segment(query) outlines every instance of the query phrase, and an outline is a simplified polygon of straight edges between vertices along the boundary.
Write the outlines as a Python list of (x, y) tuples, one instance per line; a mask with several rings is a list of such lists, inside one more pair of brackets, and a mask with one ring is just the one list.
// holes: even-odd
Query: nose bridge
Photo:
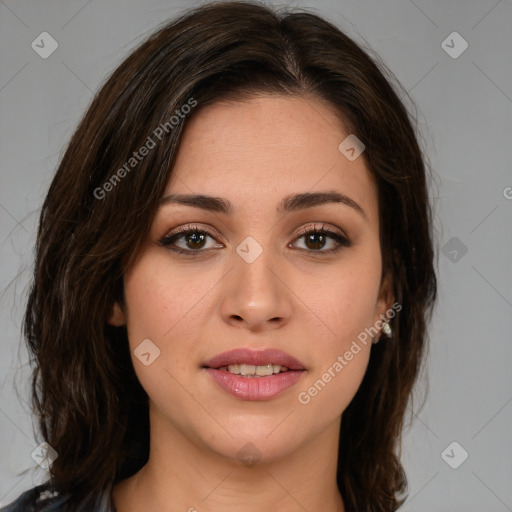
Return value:
[(252, 236), (248, 236), (236, 247), (234, 260), (235, 268), (235, 274), (238, 276), (240, 285), (240, 292), (247, 295), (250, 301), (249, 295), (253, 295), (253, 302), (258, 302), (258, 294), (263, 294), (268, 297), (277, 293), (278, 289), (276, 266), (276, 257), (272, 253), (272, 249), (270, 241), (270, 236), (266, 236), (263, 241), (261, 236), (259, 241)]
[(234, 267), (228, 278), (230, 283), (223, 301), (223, 315), (230, 319), (236, 318), (243, 320), (253, 327), (273, 319), (283, 319), (290, 315), (291, 306), (286, 292), (287, 288), (282, 281), (283, 272), (278, 259), (278, 255), (274, 254), (270, 241), (271, 237), (268, 232), (267, 236), (263, 236), (265, 242), (261, 243), (254, 237), (248, 236), (236, 247), (233, 256), (233, 263)]

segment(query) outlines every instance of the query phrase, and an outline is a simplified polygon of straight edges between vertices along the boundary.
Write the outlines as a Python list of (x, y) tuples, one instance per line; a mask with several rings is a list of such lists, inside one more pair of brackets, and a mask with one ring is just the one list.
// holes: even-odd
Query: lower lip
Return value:
[(294, 385), (302, 376), (305, 372), (304, 370), (298, 371), (289, 370), (281, 373), (268, 376), (258, 377), (245, 377), (222, 370), (210, 368), (204, 368), (210, 376), (223, 390), (232, 395), (243, 400), (269, 400), (279, 395)]

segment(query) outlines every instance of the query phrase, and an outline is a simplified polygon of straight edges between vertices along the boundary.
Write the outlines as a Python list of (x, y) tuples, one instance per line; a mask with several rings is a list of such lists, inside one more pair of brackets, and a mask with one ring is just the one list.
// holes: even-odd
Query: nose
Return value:
[(277, 257), (272, 257), (269, 251), (264, 250), (254, 261), (249, 262), (235, 254), (234, 261), (234, 268), (228, 273), (223, 284), (221, 312), (224, 321), (237, 328), (245, 328), (255, 332), (280, 328), (289, 322), (293, 311), (293, 294), (291, 284), (283, 265), (278, 262)]

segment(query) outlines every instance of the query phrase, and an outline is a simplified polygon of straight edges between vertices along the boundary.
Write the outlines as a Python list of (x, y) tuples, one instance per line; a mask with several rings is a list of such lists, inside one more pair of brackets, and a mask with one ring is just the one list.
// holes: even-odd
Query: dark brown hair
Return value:
[[(148, 397), (138, 381), (130, 357), (126, 328), (106, 324), (114, 301), (123, 302), (123, 276), (146, 237), (171, 173), (184, 126), (204, 106), (224, 99), (235, 100), (257, 94), (301, 95), (324, 100), (366, 146), (363, 157), (378, 188), (383, 274), (392, 273), (395, 299), (403, 308), (391, 321), (393, 337), (372, 347), (369, 366), (358, 392), (342, 415), (337, 479), (347, 512), (391, 512), (403, 502), (407, 481), (398, 455), (406, 410), (426, 352), (427, 330), (436, 296), (432, 219), (426, 178), (427, 168), (410, 115), (390, 82), (391, 75), (380, 63), (331, 23), (309, 12), (281, 12), (252, 2), (210, 3), (187, 12), (158, 30), (126, 58), (99, 90), (69, 143), (42, 207), (37, 239), (35, 269), (24, 320), (24, 333), (34, 367), (31, 392), (32, 406), (43, 439), (59, 453), (49, 470), (51, 483), (77, 505), (89, 493), (99, 493), (138, 471), (149, 459)], [(146, 144), (150, 136), (157, 144), (135, 166), (127, 165), (134, 152)], [(168, 128), (159, 141), (154, 134), (158, 126)], [(183, 106), (198, 102), (187, 115)]]

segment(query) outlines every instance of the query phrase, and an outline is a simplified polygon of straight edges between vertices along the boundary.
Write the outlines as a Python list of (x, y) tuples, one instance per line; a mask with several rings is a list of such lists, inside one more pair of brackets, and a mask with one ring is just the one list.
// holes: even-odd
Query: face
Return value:
[[(166, 199), (155, 216), (150, 233), (135, 263), (124, 276), (125, 305), (116, 304), (109, 322), (116, 325), (126, 323), (135, 371), (150, 400), (151, 429), (192, 443), (195, 447), (235, 459), (248, 450), (267, 460), (285, 456), (330, 432), (337, 436), (343, 411), (354, 396), (364, 376), (371, 351), (371, 337), (361, 334), (376, 324), (393, 302), (387, 278), (382, 283), (377, 191), (363, 158), (349, 159), (337, 148), (349, 133), (329, 105), (310, 97), (265, 96), (241, 102), (219, 103), (203, 108), (187, 125), (165, 195), (202, 195), (223, 199), (185, 204)], [(314, 197), (307, 194), (340, 194), (341, 203), (325, 195)], [(263, 376), (233, 375), (236, 371), (257, 372)], [(219, 359), (215, 356), (237, 349), (246, 349)], [(226, 212), (218, 204), (231, 206)]]

